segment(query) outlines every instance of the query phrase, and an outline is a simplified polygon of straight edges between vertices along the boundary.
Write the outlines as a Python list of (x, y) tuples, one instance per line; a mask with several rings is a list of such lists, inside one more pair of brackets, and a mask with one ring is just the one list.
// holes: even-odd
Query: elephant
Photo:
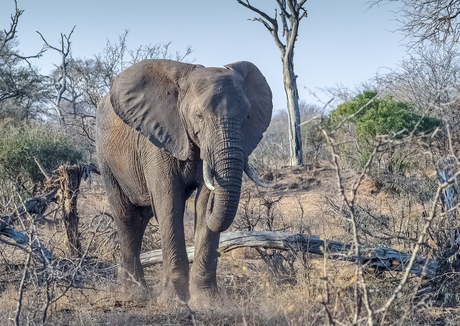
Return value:
[[(150, 218), (154, 216), (159, 226), (163, 259), (163, 276), (161, 297), (167, 300), (178, 299), (187, 302), (190, 298), (211, 297), (217, 290), (216, 273), (220, 233), (228, 229), (235, 218), (240, 197), (243, 171), (257, 184), (263, 184), (254, 169), (248, 163), (248, 157), (260, 141), (271, 120), (272, 110), (272, 94), (266, 79), (255, 65), (246, 60), (226, 65), (222, 68), (212, 67), (161, 59), (147, 59), (134, 64), (115, 77), (108, 93), (102, 99), (96, 110), (96, 146), (100, 171), (119, 236), (121, 255), (118, 277), (125, 289), (137, 290), (136, 285), (146, 288), (143, 269), (140, 260), (140, 254), (143, 235)], [(185, 202), (196, 189), (194, 227), (195, 254), (191, 269), (187, 257), (184, 232), (184, 218)]]

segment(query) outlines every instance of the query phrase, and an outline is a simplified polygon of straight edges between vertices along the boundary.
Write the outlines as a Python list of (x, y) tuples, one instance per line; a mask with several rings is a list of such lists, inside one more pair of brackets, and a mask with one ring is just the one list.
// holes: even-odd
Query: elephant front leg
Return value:
[(163, 268), (164, 272), (163, 281), (163, 290), (159, 300), (164, 302), (178, 298), (186, 303), (190, 299), (189, 284), (189, 263), (186, 251), (184, 228), (183, 218), (185, 206), (185, 200), (184, 196), (173, 191), (176, 195), (165, 197), (164, 195), (155, 207), (155, 212), (158, 217), (159, 227), (160, 225), (163, 262)]
[(201, 187), (198, 192), (195, 204), (195, 255), (192, 267), (191, 280), (191, 289), (192, 297), (197, 301), (204, 299), (208, 299), (214, 295), (217, 291), (216, 271), (218, 258), (220, 255), (217, 250), (219, 245), (220, 233), (211, 231), (206, 224), (206, 209), (211, 192), (207, 187)]

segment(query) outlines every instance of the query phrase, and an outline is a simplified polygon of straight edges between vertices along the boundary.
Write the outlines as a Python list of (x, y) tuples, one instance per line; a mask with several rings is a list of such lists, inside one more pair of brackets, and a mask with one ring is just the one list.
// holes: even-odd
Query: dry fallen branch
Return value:
[[(33, 258), (42, 261), (51, 261), (53, 257), (50, 251), (42, 245), (38, 238), (24, 231), (15, 230), (14, 223), (17, 219), (26, 216), (30, 216), (31, 218), (42, 217), (48, 206), (52, 202), (60, 199), (63, 209), (66, 229), (71, 249), (76, 248), (80, 248), (78, 237), (78, 216), (76, 213), (77, 195), (81, 179), (85, 180), (93, 173), (99, 174), (97, 167), (92, 164), (82, 164), (71, 166), (64, 165), (60, 167), (54, 175), (48, 179), (48, 192), (42, 195), (30, 198), (23, 202), (14, 213), (6, 215), (0, 215), (0, 241), (6, 244), (15, 246), (31, 254)], [(8, 241), (3, 237), (12, 238), (15, 242)], [(76, 253), (71, 250), (72, 254)]]
[[(281, 232), (259, 231), (237, 231), (222, 234), (220, 239), (219, 248), (219, 252), (228, 252), (235, 249), (243, 247), (249, 247), (271, 249), (301, 251), (321, 255), (327, 252), (329, 258), (356, 262), (355, 252), (352, 245), (330, 240), (323, 240), (318, 236), (302, 234), (297, 234)], [(372, 247), (361, 245), (359, 251), (362, 256), (364, 266), (382, 271), (387, 270), (400, 271), (404, 271), (412, 255), (389, 248), (381, 247)], [(409, 273), (419, 276), (423, 275), (430, 279), (436, 276), (438, 265), (438, 261), (420, 257), (416, 257)], [(141, 262), (144, 267), (151, 266), (162, 262), (162, 254), (161, 249), (141, 254)], [(193, 261), (194, 253), (194, 247), (188, 247), (187, 250), (189, 261)]]
[(8, 215), (0, 216), (0, 235), (14, 240), (14, 243), (7, 240), (1, 237), (0, 241), (6, 244), (15, 246), (32, 255), (33, 258), (41, 262), (49, 261), (53, 259), (52, 253), (42, 245), (41, 241), (33, 236), (24, 231), (15, 230), (14, 223), (15, 220), (24, 216), (41, 216), (45, 211), (49, 204), (54, 198), (58, 190), (54, 189), (40, 196), (29, 198), (13, 213)]
[(22, 217), (26, 215), (37, 215), (39, 216), (43, 214), (51, 201), (53, 201), (57, 193), (57, 189), (52, 189), (45, 194), (27, 199), (24, 203), (19, 206), (17, 211), (7, 215), (0, 215), (0, 233), (3, 228), (8, 226), (12, 224), (16, 219)]

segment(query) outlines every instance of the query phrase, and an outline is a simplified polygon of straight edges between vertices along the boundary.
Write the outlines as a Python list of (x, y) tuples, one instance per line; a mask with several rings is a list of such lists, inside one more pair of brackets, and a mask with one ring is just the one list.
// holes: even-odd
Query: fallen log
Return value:
[[(296, 234), (281, 232), (257, 231), (238, 231), (221, 234), (219, 248), (219, 252), (224, 253), (238, 248), (245, 247), (285, 250), (291, 250), (297, 252), (308, 252), (319, 255), (328, 254), (328, 258), (357, 262), (352, 245), (330, 240), (322, 240), (318, 236), (302, 234)], [(366, 267), (380, 270), (405, 271), (408, 263), (412, 255), (389, 248), (379, 247), (360, 246), (361, 257)], [(423, 275), (428, 278), (435, 278), (439, 262), (435, 260), (419, 257), (418, 256), (409, 272), (418, 276)], [(161, 249), (141, 254), (141, 264), (145, 267), (151, 266), (162, 262), (162, 256)], [(187, 247), (187, 253), (189, 261), (193, 261), (194, 253), (194, 247)]]

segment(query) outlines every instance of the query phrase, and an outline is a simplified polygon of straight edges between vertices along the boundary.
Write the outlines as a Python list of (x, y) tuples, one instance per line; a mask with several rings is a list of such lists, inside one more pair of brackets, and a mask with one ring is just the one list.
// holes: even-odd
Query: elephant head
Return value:
[(223, 68), (206, 68), (200, 65), (187, 64), (168, 60), (145, 60), (121, 72), (114, 80), (110, 93), (110, 100), (116, 114), (129, 126), (137, 130), (155, 145), (180, 160), (203, 159), (203, 173), (206, 184), (212, 191), (208, 201), (206, 218), (209, 229), (215, 232), (222, 232), (230, 226), (235, 216), (239, 200), (243, 170), (253, 179), (254, 175), (248, 165), (248, 157), (257, 145), (270, 122), (272, 111), (272, 94), (264, 77), (254, 64), (242, 61), (227, 65)]

